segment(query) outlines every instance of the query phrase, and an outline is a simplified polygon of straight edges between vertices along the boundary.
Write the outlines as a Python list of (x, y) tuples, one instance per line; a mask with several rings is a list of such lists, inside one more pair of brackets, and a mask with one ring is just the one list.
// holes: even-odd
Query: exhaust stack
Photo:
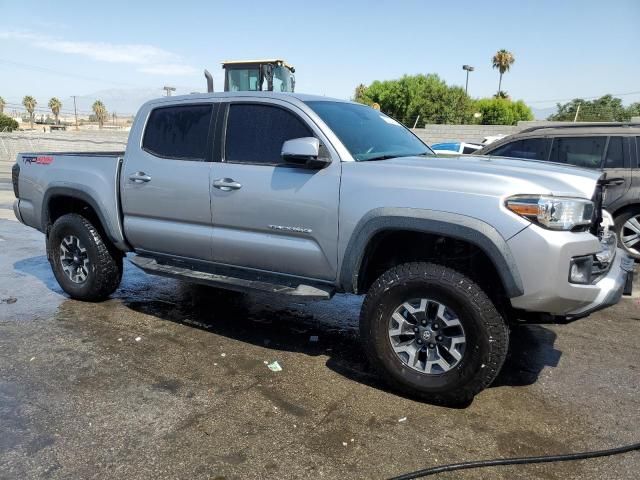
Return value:
[(213, 78), (210, 72), (206, 69), (204, 71), (204, 75), (207, 81), (207, 92), (209, 93), (213, 93), (214, 91), (214, 85)]

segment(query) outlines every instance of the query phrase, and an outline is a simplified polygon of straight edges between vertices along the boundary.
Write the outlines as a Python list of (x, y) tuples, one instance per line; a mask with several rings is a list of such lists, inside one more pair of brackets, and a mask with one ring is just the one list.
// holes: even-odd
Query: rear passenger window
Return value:
[(526, 159), (539, 160), (547, 160), (551, 140), (546, 138), (529, 138), (526, 139), (515, 141), (497, 148), (497, 149), (490, 153), (490, 155), (503, 156)]
[(605, 159), (604, 168), (624, 168), (623, 140), (623, 137), (610, 137), (606, 155)]
[(207, 143), (212, 112), (212, 105), (184, 105), (186, 106), (163, 107), (154, 109), (149, 117), (143, 139), (143, 149), (156, 156), (173, 159), (202, 160), (206, 158)]
[(282, 147), (284, 142), (291, 139), (314, 136), (304, 122), (289, 111), (279, 107), (261, 104), (231, 104), (227, 121), (225, 152), (225, 161), (229, 162), (273, 165), (282, 163), (281, 154)]
[(565, 163), (581, 167), (590, 168), (600, 168), (602, 163), (602, 158), (607, 137), (604, 136), (600, 137), (556, 137), (554, 141), (550, 160), (554, 162)]

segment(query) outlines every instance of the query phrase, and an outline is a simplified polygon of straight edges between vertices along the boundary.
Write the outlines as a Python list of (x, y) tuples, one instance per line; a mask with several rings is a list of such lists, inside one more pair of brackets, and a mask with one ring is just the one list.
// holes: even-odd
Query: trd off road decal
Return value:
[(24, 156), (22, 161), (26, 164), (30, 164), (47, 165), (51, 164), (53, 161), (53, 157), (51, 156)]

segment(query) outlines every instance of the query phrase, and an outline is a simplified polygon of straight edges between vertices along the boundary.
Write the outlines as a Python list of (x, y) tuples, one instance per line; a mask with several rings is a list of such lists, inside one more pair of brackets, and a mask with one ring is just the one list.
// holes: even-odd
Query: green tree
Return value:
[(476, 112), (480, 113), (479, 123), (486, 125), (516, 125), (518, 121), (526, 121), (533, 120), (533, 114), (530, 108), (521, 100), (514, 102), (508, 99), (500, 98), (486, 98), (475, 101), (474, 107)]
[(92, 105), (92, 109), (100, 127), (101, 129), (106, 119), (108, 114), (105, 105), (100, 100), (96, 100)]
[(367, 87), (363, 84), (359, 84), (355, 89), (354, 96), (353, 100), (359, 103), (370, 105), (373, 103), (370, 99), (368, 99), (366, 95)]
[(629, 118), (633, 117), (640, 116), (640, 102), (636, 102), (631, 104), (627, 107), (627, 111)]
[(10, 117), (1, 113), (0, 114), (0, 132), (11, 131), (18, 129), (19, 126), (17, 121)]
[(6, 104), (5, 100), (0, 95), (0, 114), (1, 116), (4, 112), (4, 108)]
[(592, 121), (617, 122), (630, 120), (635, 107), (632, 105), (627, 108), (624, 107), (620, 98), (608, 94), (591, 101), (578, 98), (564, 104), (557, 103), (557, 112), (549, 116), (547, 120), (560, 121)]
[(461, 87), (449, 86), (436, 74), (405, 76), (397, 80), (375, 81), (368, 87), (359, 86), (356, 90), (355, 100), (361, 103), (368, 104), (378, 103), (382, 111), (408, 126), (412, 127), (418, 119), (417, 126), (421, 127), (428, 123), (453, 123), (457, 124), (470, 123), (472, 119), (473, 109), (473, 103)]
[(30, 127), (33, 130), (34, 117), (34, 113), (37, 102), (35, 98), (31, 96), (27, 95), (23, 99), (22, 103), (26, 110), (29, 115)]
[(499, 84), (497, 96), (500, 96), (501, 88), (502, 77), (504, 73), (509, 71), (511, 66), (515, 61), (514, 55), (510, 52), (504, 49), (500, 49), (493, 57), (492, 60), (493, 68), (499, 70)]
[(61, 101), (57, 98), (53, 97), (49, 100), (48, 105), (52, 112), (55, 118), (55, 124), (59, 124), (59, 115), (62, 105)]

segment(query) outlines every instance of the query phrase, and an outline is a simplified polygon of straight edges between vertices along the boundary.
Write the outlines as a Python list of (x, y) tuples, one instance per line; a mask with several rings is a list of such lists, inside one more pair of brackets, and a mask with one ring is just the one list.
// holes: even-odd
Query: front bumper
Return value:
[(622, 249), (618, 248), (615, 257), (607, 274), (594, 284), (601, 290), (594, 301), (587, 305), (570, 312), (566, 314), (566, 320), (570, 321), (585, 317), (596, 311), (612, 306), (618, 303), (623, 294), (631, 294), (634, 267), (635, 263), (634, 259), (627, 255)]
[(523, 253), (516, 256), (516, 261), (523, 283), (525, 294), (511, 299), (512, 307), (525, 313), (527, 317), (545, 315), (558, 321), (571, 321), (617, 303), (625, 290), (630, 290), (633, 273), (634, 262), (622, 249), (616, 248), (614, 244), (610, 246), (611, 253), (607, 269), (598, 273), (592, 284), (578, 284), (569, 282), (568, 275), (572, 258), (601, 253), (603, 248), (598, 238), (587, 232), (554, 232), (532, 225), (516, 235), (508, 241), (512, 251)]

